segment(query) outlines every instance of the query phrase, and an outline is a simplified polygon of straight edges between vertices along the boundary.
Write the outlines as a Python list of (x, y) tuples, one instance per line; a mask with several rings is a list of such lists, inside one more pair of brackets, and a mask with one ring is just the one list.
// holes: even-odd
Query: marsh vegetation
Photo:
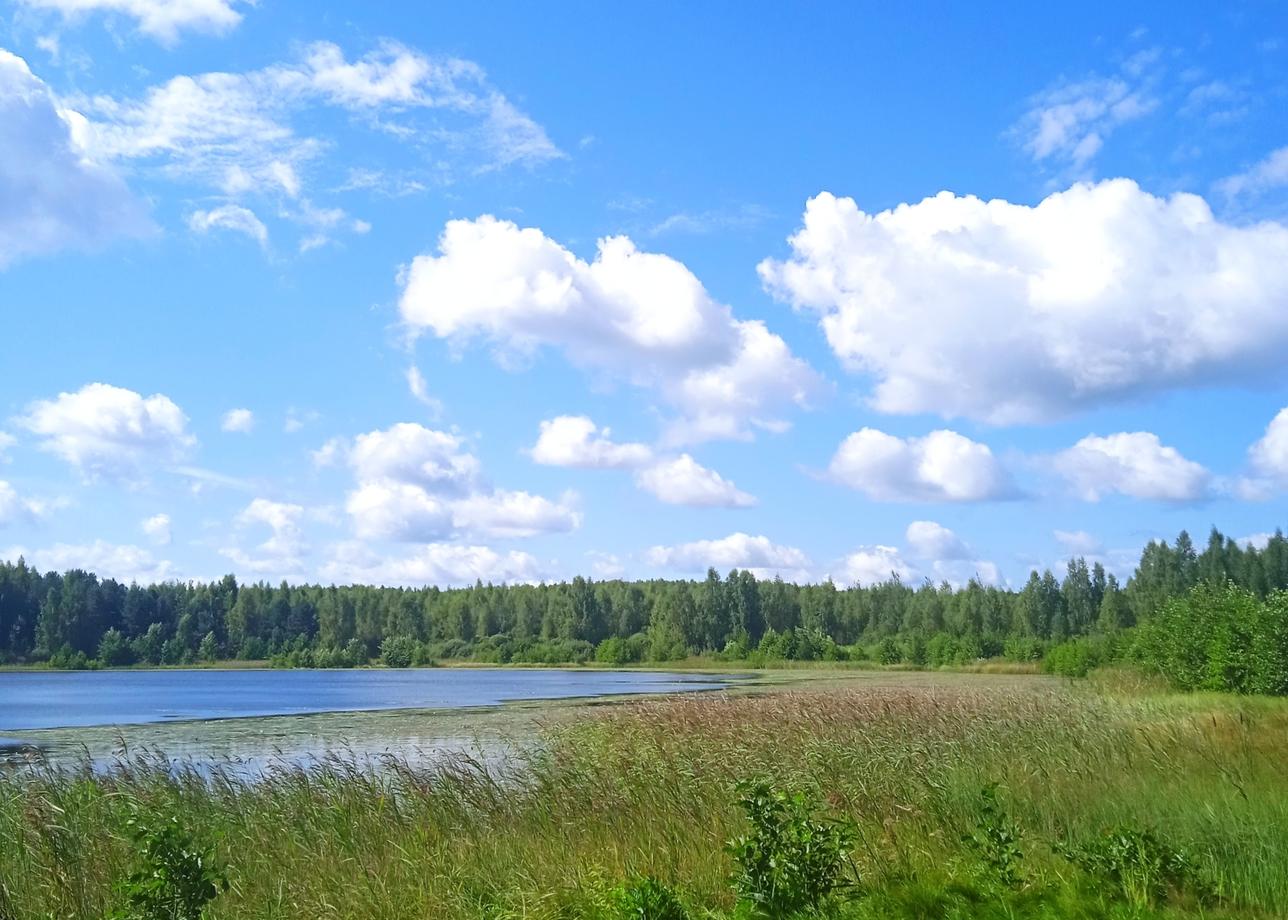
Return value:
[(269, 918), (785, 916), (792, 912), (839, 917), (1280, 917), (1288, 906), (1288, 706), (1267, 698), (1164, 693), (1152, 682), (1099, 676), (1094, 683), (975, 675), (854, 684), (833, 673), (826, 681), (755, 694), (687, 696), (599, 707), (549, 726), (498, 762), (462, 754), (425, 768), (388, 760), (377, 768), (336, 757), (312, 769), (273, 770), (252, 782), (222, 773), (176, 771), (143, 755), (104, 777), (63, 769), (0, 779), (0, 917), (131, 917), (130, 882), (151, 871), (136, 828), (181, 828), (177, 851), (202, 856), (215, 889), (204, 916)]

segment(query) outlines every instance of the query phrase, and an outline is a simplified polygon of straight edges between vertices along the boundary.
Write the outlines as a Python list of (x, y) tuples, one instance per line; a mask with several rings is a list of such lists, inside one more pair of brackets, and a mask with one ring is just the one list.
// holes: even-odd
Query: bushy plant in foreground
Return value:
[(1193, 864), (1186, 854), (1149, 831), (1128, 827), (1116, 827), (1105, 832), (1099, 837), (1077, 846), (1058, 845), (1057, 850), (1090, 874), (1111, 882), (1124, 899), (1137, 908), (1149, 907), (1166, 898), (1169, 892), (1197, 887), (1197, 879)]
[(752, 827), (749, 833), (731, 840), (727, 848), (736, 865), (733, 882), (740, 899), (739, 910), (744, 915), (767, 918), (784, 918), (805, 910), (818, 908), (827, 897), (845, 885), (850, 852), (856, 842), (857, 830), (851, 821), (816, 816), (817, 806), (805, 793), (776, 790), (763, 781), (738, 785), (739, 803)]
[(215, 865), (209, 852), (197, 842), (192, 834), (182, 827), (176, 817), (152, 820), (145, 819), (136, 813), (126, 824), (139, 851), (140, 865), (118, 887), (118, 895), (124, 905), (112, 916), (112, 920), (201, 920), (207, 904), (228, 886), (222, 870)]
[(652, 876), (637, 876), (615, 887), (609, 894), (609, 901), (615, 920), (688, 920), (689, 914), (676, 893), (668, 886)]
[(992, 875), (1003, 884), (1012, 887), (1020, 885), (1023, 881), (1022, 863), (1023, 853), (1020, 847), (1020, 829), (1010, 818), (999, 799), (997, 783), (986, 786), (981, 792), (980, 817), (975, 832), (962, 838), (980, 857)]

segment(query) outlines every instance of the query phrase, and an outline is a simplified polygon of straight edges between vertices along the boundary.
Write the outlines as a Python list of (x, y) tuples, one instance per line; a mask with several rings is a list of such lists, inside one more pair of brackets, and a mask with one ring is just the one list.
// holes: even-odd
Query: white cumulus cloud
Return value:
[(1073, 531), (1057, 530), (1052, 532), (1056, 540), (1071, 554), (1077, 556), (1097, 556), (1103, 553), (1104, 549), (1103, 543), (1093, 535), (1083, 530)]
[(726, 537), (713, 540), (701, 540), (682, 544), (654, 546), (646, 552), (646, 561), (651, 565), (686, 573), (701, 573), (711, 566), (723, 572), (733, 568), (749, 570), (759, 578), (771, 578), (779, 574), (787, 580), (806, 581), (811, 563), (805, 553), (798, 548), (773, 543), (765, 536), (736, 532)]
[(946, 561), (972, 558), (971, 550), (953, 531), (934, 521), (912, 521), (906, 530), (905, 538), (911, 552), (919, 558)]
[(172, 533), (171, 528), (172, 524), (170, 516), (164, 513), (159, 513), (141, 521), (140, 528), (157, 546), (166, 546), (170, 544), (172, 539)]
[(729, 308), (715, 301), (698, 279), (681, 263), (665, 255), (641, 252), (625, 236), (602, 239), (593, 262), (586, 262), (538, 230), (484, 215), (476, 220), (449, 220), (440, 238), (437, 253), (418, 255), (404, 273), (400, 310), (404, 322), (413, 333), (429, 333), (461, 347), (474, 340), (488, 341), (511, 364), (547, 347), (559, 350), (578, 366), (659, 390), (678, 412), (673, 439), (689, 441), (715, 437), (747, 437), (755, 425), (777, 426), (781, 409), (804, 404), (818, 385), (815, 373), (759, 321), (738, 321)]
[(1283, 408), (1269, 423), (1262, 437), (1249, 448), (1248, 455), (1250, 475), (1240, 480), (1237, 487), (1238, 491), (1243, 497), (1251, 499), (1264, 499), (1278, 491), (1288, 488), (1288, 408)]
[(755, 497), (737, 488), (735, 484), (715, 471), (703, 466), (687, 453), (677, 457), (663, 460), (636, 473), (636, 485), (665, 503), (698, 507), (718, 507), (745, 508), (758, 504)]
[(847, 585), (869, 586), (889, 581), (895, 578), (906, 583), (915, 580), (917, 573), (915, 568), (905, 561), (897, 547), (885, 545), (862, 546), (845, 557), (832, 575), (833, 579)]
[(572, 531), (579, 527), (582, 519), (581, 514), (575, 509), (576, 495), (572, 494), (565, 495), (557, 502), (528, 492), (498, 489), (490, 492), (473, 494), (452, 503), (452, 520), (456, 528), (469, 534), (489, 539), (530, 537), (545, 533)]
[(341, 543), (334, 548), (331, 560), (321, 570), (325, 579), (336, 582), (400, 586), (438, 585), (443, 587), (469, 585), (479, 580), (492, 583), (536, 583), (544, 579), (544, 567), (529, 553), (518, 551), (500, 553), (488, 546), (433, 543), (404, 556), (393, 556), (373, 553), (364, 543)]
[(0, 480), (0, 528), (19, 521), (28, 521), (41, 516), (50, 508), (48, 503), (20, 495), (12, 485), (4, 480)]
[(357, 480), (345, 503), (357, 536), (366, 539), (385, 539), (403, 542), (433, 542), (464, 534), (487, 539), (529, 537), (544, 533), (572, 531), (581, 525), (581, 513), (575, 508), (576, 496), (570, 493), (555, 501), (523, 491), (494, 488), (483, 479), (480, 463), (456, 435), (411, 423), (402, 423), (358, 436), (346, 451), (337, 444), (323, 459), (333, 460), (343, 452)]
[(171, 45), (186, 31), (218, 35), (227, 33), (240, 23), (243, 14), (236, 8), (254, 0), (18, 0), (19, 4), (30, 8), (59, 12), (66, 19), (75, 19), (93, 13), (101, 13), (120, 16), (133, 20), (139, 31), (164, 44)]
[(538, 439), (530, 452), (532, 459), (539, 464), (554, 466), (598, 469), (633, 468), (648, 463), (652, 458), (652, 451), (646, 444), (631, 442), (615, 442), (611, 440), (611, 431), (607, 428), (599, 429), (589, 417), (565, 415), (541, 422)]
[[(911, 577), (925, 577), (936, 583), (947, 582), (956, 587), (961, 587), (972, 579), (984, 585), (999, 585), (1004, 582), (999, 567), (991, 561), (983, 558), (952, 530), (935, 521), (912, 521), (904, 532), (908, 555), (917, 560), (916, 564), (906, 563), (899, 573), (902, 580)], [(869, 549), (860, 551), (859, 561), (853, 561), (851, 569), (859, 568), (882, 556)]]
[(248, 433), (253, 430), (255, 419), (254, 413), (250, 409), (242, 408), (237, 408), (227, 411), (222, 419), (221, 427), (224, 432), (237, 433)]
[(1264, 550), (1276, 534), (1269, 532), (1259, 532), (1238, 538), (1235, 542), (1245, 547), (1260, 550)]
[(82, 569), (123, 582), (136, 582), (142, 584), (161, 583), (173, 577), (173, 564), (167, 560), (156, 559), (148, 550), (132, 545), (113, 544), (100, 539), (88, 544), (59, 544), (24, 554), (29, 564), (42, 571), (66, 571), (72, 569)]
[(236, 546), (225, 548), (219, 551), (243, 572), (280, 577), (301, 572), (305, 569), (305, 558), (310, 548), (304, 537), (302, 524), (307, 512), (302, 505), (261, 498), (253, 499), (236, 517), (234, 523), (240, 529), (268, 529), (268, 538), (254, 548), (253, 555)]
[(447, 502), (418, 485), (388, 480), (360, 482), (347, 498), (345, 509), (352, 519), (356, 535), (365, 539), (387, 539), (402, 542), (425, 542), (441, 540), (451, 535), (453, 528), (453, 517)]
[(887, 413), (933, 413), (1003, 424), (1042, 421), (1085, 408), (1179, 387), (1257, 380), (1281, 374), (1288, 331), (1288, 226), (1271, 221), (1248, 225), (1222, 223), (1202, 198), (1188, 193), (1156, 198), (1125, 178), (1074, 186), (1031, 206), (946, 193), (876, 214), (864, 213), (853, 200), (823, 193), (807, 202), (803, 226), (791, 239), (791, 258), (763, 261), (758, 270), (771, 293), (799, 308), (817, 312), (831, 348), (847, 368), (873, 378), (872, 406)]
[(349, 461), (359, 479), (366, 481), (383, 480), (401, 481), (426, 488), (438, 494), (461, 495), (473, 490), (481, 475), (481, 467), (476, 457), (466, 451), (460, 438), (450, 433), (431, 429), (415, 423), (398, 423), (387, 429), (374, 431), (357, 436), (349, 455)]
[(66, 248), (96, 248), (116, 238), (144, 236), (153, 229), (146, 211), (111, 168), (96, 159), (82, 147), (84, 117), (63, 104), (29, 68), (25, 60), (0, 47), (0, 173), (0, 270), (20, 259), (54, 252)]
[(1053, 458), (1053, 466), (1085, 501), (1099, 501), (1104, 495), (1116, 493), (1136, 498), (1174, 502), (1190, 502), (1210, 496), (1213, 478), (1204, 467), (1184, 457), (1175, 448), (1163, 445), (1157, 435), (1147, 432), (1123, 432), (1105, 436), (1090, 435)]
[(128, 478), (137, 476), (149, 464), (178, 461), (196, 442), (187, 427), (187, 417), (173, 401), (160, 393), (145, 397), (134, 391), (101, 383), (91, 383), (72, 393), (64, 392), (54, 399), (34, 402), (19, 420), (21, 425), (41, 438), (40, 447), (66, 461), (87, 478)]
[(907, 502), (969, 502), (1008, 498), (1017, 494), (1010, 477), (989, 447), (950, 430), (933, 431), (923, 437), (900, 438), (875, 429), (865, 428), (845, 438), (833, 457), (827, 471), (832, 479), (860, 491), (878, 501)]

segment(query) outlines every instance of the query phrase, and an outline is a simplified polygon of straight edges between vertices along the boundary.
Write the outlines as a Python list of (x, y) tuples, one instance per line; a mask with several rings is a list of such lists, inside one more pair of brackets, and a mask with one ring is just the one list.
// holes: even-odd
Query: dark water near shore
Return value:
[(75, 672), (0, 672), (0, 731), (15, 732), (57, 728), (146, 724), (162, 722), (411, 709), (453, 709), (487, 706), (518, 700), (549, 700), (629, 694), (686, 692), (721, 688), (727, 680), (709, 675), (632, 671), (491, 668), (485, 669), (229, 670), (182, 670)]

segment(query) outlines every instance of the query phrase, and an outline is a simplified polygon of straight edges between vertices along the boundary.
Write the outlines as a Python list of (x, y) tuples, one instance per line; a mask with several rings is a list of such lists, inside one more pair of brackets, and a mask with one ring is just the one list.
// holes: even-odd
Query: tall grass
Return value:
[[(1189, 856), (1209, 897), (1182, 893), (1156, 915), (1288, 917), (1288, 708), (1271, 701), (1110, 695), (1053, 684), (992, 686), (982, 679), (947, 687), (904, 686), (675, 698), (596, 709), (584, 719), (551, 727), (535, 744), (517, 744), (503, 761), (463, 756), (424, 769), (393, 760), (374, 767), (337, 755), (313, 769), (279, 768), (251, 781), (231, 770), (173, 769), (167, 760), (146, 754), (124, 761), (107, 777), (81, 769), (18, 774), (0, 780), (0, 918), (100, 918), (114, 906), (113, 884), (135, 864), (124, 822), (133, 809), (179, 817), (226, 865), (231, 888), (214, 903), (209, 916), (222, 918), (601, 917), (604, 890), (628, 875), (653, 875), (678, 888), (691, 906), (722, 911), (732, 907), (725, 841), (745, 830), (731, 790), (740, 779), (766, 779), (778, 786), (806, 790), (858, 824), (856, 916), (1154, 916), (1126, 906), (1056, 851), (1092, 840), (1108, 827), (1148, 829)], [(1022, 835), (1024, 889), (1004, 896), (991, 891), (977, 856), (963, 840), (988, 817), (980, 791), (997, 782), (997, 799)]]

